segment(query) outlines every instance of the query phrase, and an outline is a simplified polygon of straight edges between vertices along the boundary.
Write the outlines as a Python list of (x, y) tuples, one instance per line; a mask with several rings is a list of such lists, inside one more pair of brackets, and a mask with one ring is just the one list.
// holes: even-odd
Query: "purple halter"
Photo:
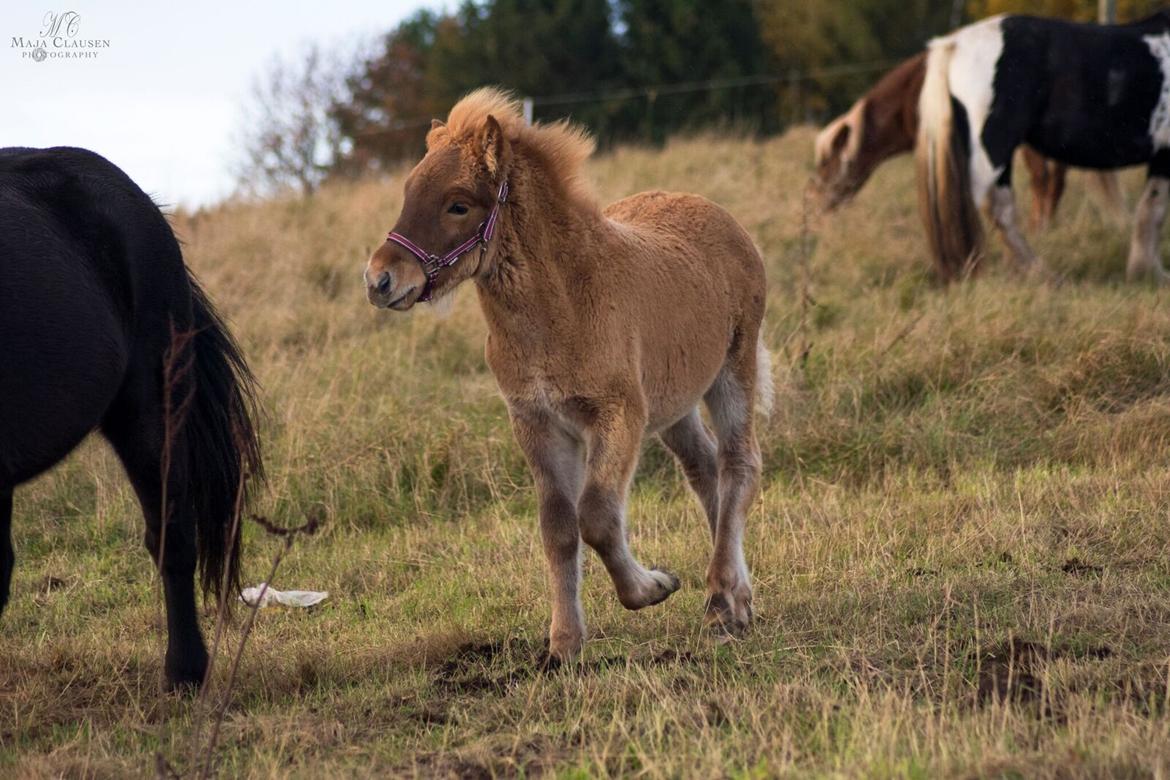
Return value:
[(402, 246), (419, 260), (427, 280), (422, 293), (417, 300), (429, 302), (439, 271), (452, 265), (462, 256), (477, 246), (486, 246), (493, 236), (497, 225), (500, 206), (506, 203), (509, 190), (508, 184), (506, 180), (501, 183), (496, 200), (487, 218), (478, 228), (473, 236), (443, 256), (428, 253), (420, 247), (401, 234), (393, 231), (388, 234), (387, 240)]

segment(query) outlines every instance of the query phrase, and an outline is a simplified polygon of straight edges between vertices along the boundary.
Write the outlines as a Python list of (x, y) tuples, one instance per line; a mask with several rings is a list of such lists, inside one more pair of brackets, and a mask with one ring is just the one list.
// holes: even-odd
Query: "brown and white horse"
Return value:
[[(881, 163), (893, 157), (913, 151), (918, 133), (918, 103), (926, 72), (926, 51), (903, 62), (887, 73), (844, 114), (830, 122), (816, 137), (814, 149), (815, 168), (814, 185), (820, 206), (830, 212), (851, 200)], [(1065, 187), (1067, 166), (1044, 157), (1030, 147), (1024, 146), (1021, 152), (1031, 180), (1033, 226), (1043, 229), (1051, 224)], [(1094, 177), (1109, 210), (1116, 217), (1125, 212), (1116, 174), (1101, 171)]]
[(1012, 181), (1014, 150), (1025, 143), (1058, 162), (1105, 172), (1144, 163), (1148, 173), (1146, 188), (1137, 205), (1126, 269), (1127, 278), (1170, 282), (1159, 255), (1159, 236), (1170, 194), (1170, 12), (1161, 11), (1145, 19), (1125, 25), (1078, 24), (1055, 19), (1015, 15), (994, 16), (930, 41), (919, 105), (919, 137), (916, 147), (920, 207), (931, 251), (941, 276), (948, 277), (977, 262), (983, 248), (979, 208), (987, 213), (1002, 238), (1007, 254), (1023, 270), (1043, 268), (1017, 224)]
[[(480, 89), (464, 98), (427, 135), (427, 153), (406, 179), (403, 210), (387, 240), (369, 259), (365, 274), (371, 304), (404, 312), (420, 301), (443, 297), (465, 282), (473, 281), (489, 330), (485, 354), (508, 406), (515, 436), (531, 467), (539, 497), (539, 521), (551, 579), (550, 655), (559, 660), (573, 658), (584, 644), (585, 627), (580, 597), (581, 539), (599, 554), (625, 607), (636, 610), (662, 601), (679, 588), (679, 579), (669, 572), (642, 566), (629, 550), (625, 529), (627, 497), (644, 436), (656, 434), (676, 456), (705, 512), (714, 546), (707, 573), (706, 620), (722, 634), (743, 632), (751, 621), (752, 587), (742, 547), (745, 515), (758, 490), (762, 462), (753, 429), (753, 404), (765, 408), (771, 403), (770, 362), (759, 338), (765, 303), (765, 267), (750, 238), (725, 210), (697, 195), (655, 192), (634, 195), (601, 209), (582, 180), (582, 168), (594, 145), (584, 131), (566, 122), (526, 126), (517, 102), (496, 89)], [(707, 405), (714, 437), (700, 417), (699, 402)]]

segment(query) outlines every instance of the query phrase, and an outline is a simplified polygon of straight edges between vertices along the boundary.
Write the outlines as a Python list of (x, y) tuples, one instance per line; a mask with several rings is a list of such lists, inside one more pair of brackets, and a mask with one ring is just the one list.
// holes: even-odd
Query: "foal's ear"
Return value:
[(446, 132), (446, 127), (445, 123), (438, 119), (432, 119), (431, 127), (426, 136), (426, 145), (429, 151), (432, 147), (437, 139)]
[(490, 173), (494, 175), (508, 165), (510, 152), (510, 145), (499, 122), (494, 116), (489, 114), (480, 132), (479, 139), (480, 149), (484, 163)]

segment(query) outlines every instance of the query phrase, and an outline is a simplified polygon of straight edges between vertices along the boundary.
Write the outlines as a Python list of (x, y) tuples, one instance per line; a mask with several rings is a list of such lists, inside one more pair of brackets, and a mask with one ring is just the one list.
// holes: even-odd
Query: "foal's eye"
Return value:
[(449, 206), (448, 213), (456, 215), (464, 215), (468, 213), (469, 209), (467, 205), (461, 202), (457, 202)]

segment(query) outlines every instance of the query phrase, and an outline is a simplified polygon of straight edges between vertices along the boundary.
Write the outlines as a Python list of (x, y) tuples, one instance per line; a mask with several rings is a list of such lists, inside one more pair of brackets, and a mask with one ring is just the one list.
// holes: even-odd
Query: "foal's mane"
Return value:
[(584, 164), (595, 149), (595, 141), (585, 129), (564, 119), (546, 124), (538, 122), (531, 125), (525, 123), (520, 102), (510, 93), (495, 87), (483, 87), (466, 95), (451, 109), (445, 125), (436, 124), (426, 137), (428, 151), (449, 143), (474, 145), (486, 125), (489, 116), (494, 117), (511, 145), (538, 157), (547, 174), (564, 189), (567, 196), (584, 204), (594, 204), (594, 199), (583, 172)]

